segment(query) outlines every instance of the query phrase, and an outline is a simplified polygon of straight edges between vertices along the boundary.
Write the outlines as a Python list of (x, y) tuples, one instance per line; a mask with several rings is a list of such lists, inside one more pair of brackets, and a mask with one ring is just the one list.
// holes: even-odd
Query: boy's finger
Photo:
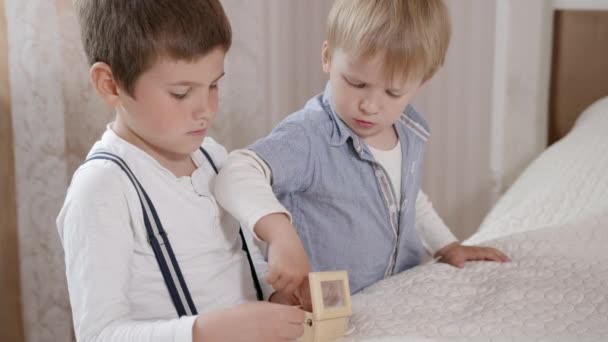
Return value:
[(265, 278), (267, 283), (271, 285), (275, 283), (278, 279), (279, 277), (279, 273), (274, 271), (275, 270), (270, 270), (266, 273)]
[(497, 262), (501, 262), (502, 260), (502, 259), (499, 254), (494, 251), (492, 251), (490, 255), (491, 256), (491, 260)]
[(286, 293), (293, 294), (297, 288), (298, 288), (299, 284), (296, 280), (289, 282), (285, 285), (284, 290)]
[(488, 251), (491, 256), (491, 260), (494, 261), (499, 262), (503, 262), (504, 260), (502, 253), (501, 253), (497, 250), (493, 248), (492, 248)]
[(475, 255), (475, 260), (493, 260), (494, 256), (491, 250), (487, 248), (482, 248), (484, 247), (477, 249)]
[(304, 333), (304, 325), (302, 321), (301, 323), (297, 324), (284, 324), (282, 325), (279, 333), (280, 337), (289, 341), (294, 341), (298, 338), (302, 336)]
[(498, 255), (494, 254), (488, 254), (483, 260), (491, 261), (496, 262), (500, 262), (502, 261), (500, 257)]
[(497, 252), (503, 262), (509, 262), (510, 260), (508, 256), (502, 252), (497, 250), (496, 252)]
[(312, 302), (309, 285), (308, 283), (308, 279), (306, 278), (303, 282), (301, 286), (296, 290), (294, 294), (302, 306), (305, 311), (307, 311), (311, 312), (312, 310)]
[(285, 315), (287, 322), (288, 322), (292, 324), (303, 324), (305, 319), (305, 312), (298, 307), (288, 307), (287, 310), (286, 317)]
[(280, 291), (286, 292), (285, 289), (288, 283), (286, 278), (280, 276), (276, 281), (272, 284), (271, 285), (275, 290)]

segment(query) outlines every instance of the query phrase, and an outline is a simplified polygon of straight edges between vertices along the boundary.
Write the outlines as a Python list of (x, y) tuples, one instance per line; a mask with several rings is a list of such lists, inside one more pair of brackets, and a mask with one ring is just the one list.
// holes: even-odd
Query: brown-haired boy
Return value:
[(252, 302), (256, 297), (249, 256), (243, 253), (238, 224), (219, 207), (209, 190), (218, 168), (227, 156), (225, 149), (206, 135), (216, 116), (218, 101), (218, 82), (224, 74), (224, 57), (231, 44), (231, 28), (218, 0), (78, 0), (76, 4), (82, 30), (83, 44), (91, 66), (90, 79), (100, 98), (115, 109), (116, 117), (89, 153), (87, 161), (75, 172), (62, 210), (56, 222), (65, 252), (66, 270), (76, 337), (79, 341), (274, 341), (296, 338), (303, 333), (304, 313), (297, 308), (264, 302)]

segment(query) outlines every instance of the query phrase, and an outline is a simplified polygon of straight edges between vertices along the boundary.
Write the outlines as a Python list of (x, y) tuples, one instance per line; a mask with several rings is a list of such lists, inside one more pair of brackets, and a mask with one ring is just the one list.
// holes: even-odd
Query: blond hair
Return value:
[(335, 0), (328, 19), (327, 38), (330, 56), (332, 52), (338, 49), (361, 58), (368, 58), (385, 51), (385, 71), (389, 77), (400, 76), (406, 79), (421, 78), (423, 82), (431, 78), (444, 62), (450, 38), (450, 23), (448, 11), (442, 0)]

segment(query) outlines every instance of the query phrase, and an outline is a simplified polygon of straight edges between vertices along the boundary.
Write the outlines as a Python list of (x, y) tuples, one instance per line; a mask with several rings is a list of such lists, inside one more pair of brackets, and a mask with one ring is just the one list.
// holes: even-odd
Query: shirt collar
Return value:
[(328, 80), (323, 94), (321, 102), (325, 110), (330, 116), (333, 123), (333, 127), (330, 138), (330, 144), (333, 146), (340, 146), (346, 143), (349, 138), (351, 138), (354, 146), (358, 153), (361, 153), (363, 148), (361, 140), (344, 122), (339, 116), (336, 111), (334, 105), (331, 90), (330, 82)]
[[(120, 137), (113, 129), (114, 122), (110, 122), (106, 127), (106, 130), (103, 134), (101, 140), (102, 146), (112, 146), (115, 151), (109, 151), (117, 154), (118, 156), (126, 159), (132, 162), (144, 160), (153, 165), (162, 172), (173, 178), (178, 178), (173, 173), (154, 158), (139, 148)], [(197, 168), (200, 169), (203, 163), (204, 156), (197, 150), (191, 153), (191, 157)], [(89, 155), (98, 151), (95, 147), (89, 153)], [(200, 153), (200, 156), (196, 155)], [(129, 166), (133, 168), (135, 166)]]

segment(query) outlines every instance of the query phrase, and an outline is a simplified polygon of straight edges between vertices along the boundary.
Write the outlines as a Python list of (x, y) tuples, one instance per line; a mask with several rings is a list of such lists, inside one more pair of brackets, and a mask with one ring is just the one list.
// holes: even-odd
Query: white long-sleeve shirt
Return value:
[[(253, 151), (244, 149), (233, 151), (216, 182), (214, 192), (216, 198), (220, 204), (235, 216), (248, 230), (253, 231), (256, 222), (264, 216), (274, 213), (284, 213), (291, 217), (287, 209), (278, 201), (273, 192), (271, 185), (272, 173), (267, 164)], [(432, 255), (446, 245), (458, 241), (434, 209), (426, 194), (420, 191), (416, 201), (416, 228), (423, 244), (428, 253)]]
[[(95, 160), (83, 164), (74, 175), (63, 207), (57, 219), (57, 226), (65, 252), (66, 272), (76, 335), (78, 341), (192, 341), (192, 328), (196, 316), (178, 318), (153, 252), (148, 243), (140, 202), (133, 186), (123, 171), (113, 161)], [(182, 272), (199, 314), (233, 306), (255, 299), (255, 292), (246, 256), (242, 251), (237, 222), (218, 206), (209, 189), (213, 187), (215, 172), (200, 151), (193, 152), (192, 158), (197, 168), (190, 177), (177, 177), (146, 153), (117, 136), (109, 127), (101, 139), (95, 144), (91, 152), (102, 150), (112, 153), (124, 159), (150, 197), (166, 230)], [(224, 148), (208, 137), (203, 144), (219, 168), (227, 156)], [(269, 288), (263, 281), (264, 265), (258, 250), (249, 242), (254, 262), (259, 266), (258, 273), (267, 297)]]

